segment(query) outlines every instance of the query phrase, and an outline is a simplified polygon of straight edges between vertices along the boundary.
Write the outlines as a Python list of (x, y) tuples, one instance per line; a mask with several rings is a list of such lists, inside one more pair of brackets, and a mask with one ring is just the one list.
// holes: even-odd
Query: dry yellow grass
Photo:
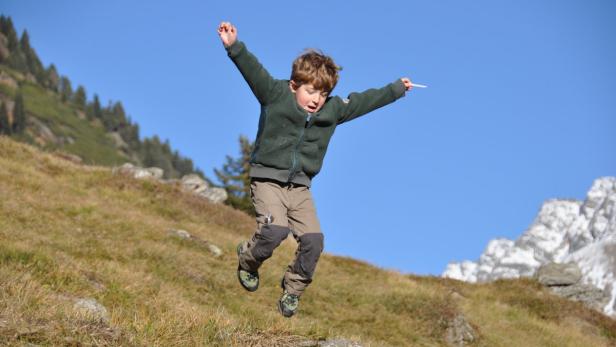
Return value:
[[(550, 295), (532, 281), (524, 280), (475, 285), (440, 278), (411, 276), (383, 270), (359, 261), (325, 254), (321, 259), (313, 284), (302, 298), (299, 314), (291, 319), (281, 317), (274, 306), (280, 294), (279, 282), (285, 267), (292, 257), (295, 245), (291, 237), (263, 267), (261, 288), (255, 293), (247, 293), (237, 284), (234, 245), (251, 234), (255, 224), (250, 217), (224, 206), (210, 204), (183, 192), (176, 186), (112, 175), (108, 168), (78, 165), (0, 136), (0, 345), (123, 346), (292, 346), (309, 341), (340, 337), (361, 342), (364, 346), (444, 346), (447, 322), (462, 312), (477, 332), (476, 346), (612, 346), (616, 344), (616, 322), (598, 313)], [(73, 308), (76, 298), (94, 298), (108, 309), (109, 320), (101, 320), (81, 315)], [(218, 245), (225, 253), (215, 258), (202, 244), (169, 236), (168, 229), (183, 229), (200, 238)]]

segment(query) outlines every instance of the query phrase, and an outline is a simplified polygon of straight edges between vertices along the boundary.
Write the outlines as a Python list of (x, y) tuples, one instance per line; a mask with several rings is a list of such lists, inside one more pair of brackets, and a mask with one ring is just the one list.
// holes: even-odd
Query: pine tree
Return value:
[(54, 64), (50, 64), (50, 65), (45, 72), (45, 86), (55, 92), (59, 92), (60, 90), (59, 85), (60, 87), (60, 78), (56, 68)]
[(21, 93), (16, 94), (14, 109), (13, 113), (14, 117), (12, 126), (15, 133), (23, 133), (26, 127), (26, 115), (23, 97)]
[(60, 91), (61, 101), (66, 102), (72, 98), (73, 93), (71, 83), (69, 79), (65, 76), (62, 76), (60, 80), (59, 91)]
[(246, 212), (252, 215), (255, 214), (250, 195), (250, 178), (249, 174), (250, 166), (250, 159), (254, 144), (249, 141), (243, 134), (239, 139), (240, 145), (240, 157), (234, 159), (230, 156), (226, 156), (226, 162), (221, 170), (215, 169), (215, 173), (218, 179), (223, 185), (228, 194), (228, 198), (225, 203), (235, 208)]
[(86, 115), (89, 120), (96, 119), (100, 119), (107, 130), (107, 128), (103, 115), (103, 113), (99, 99), (98, 95), (94, 94), (92, 103), (88, 104), (86, 110)]
[(121, 102), (117, 102), (112, 105), (110, 112), (113, 115), (114, 123), (112, 131), (118, 131), (122, 128), (126, 127), (128, 124), (125, 112), (123, 106)]
[(143, 144), (142, 161), (144, 166), (149, 167), (157, 167), (163, 169), (165, 178), (171, 177), (173, 170), (171, 162), (171, 158), (164, 154), (164, 148), (158, 136), (154, 135), (151, 139), (146, 138)]
[(8, 112), (5, 103), (1, 102), (0, 103), (0, 134), (5, 135), (9, 135), (12, 133), (8, 117)]
[(125, 125), (121, 126), (118, 130), (122, 138), (128, 145), (133, 151), (138, 151), (140, 146), (139, 133), (139, 128), (138, 124), (132, 124), (131, 120), (127, 118)]
[(24, 30), (19, 43), (21, 52), (24, 54), (28, 71), (33, 75), (39, 83), (44, 84), (46, 79), (46, 75), (45, 70), (41, 62), (33, 48), (31, 46), (29, 40), (29, 36), (28, 31)]
[(73, 102), (76, 106), (82, 110), (85, 110), (87, 100), (86, 91), (84, 87), (80, 85), (79, 85), (73, 96)]
[(11, 19), (10, 17), (0, 16), (0, 30), (4, 35), (7, 39), (7, 45), (9, 52), (9, 56), (6, 62), (8, 66), (16, 70), (23, 72), (27, 72), (27, 67), (26, 58), (22, 51), (21, 51), (18, 37)]
[(18, 40), (16, 31), (10, 17), (0, 16), (0, 31), (4, 34), (7, 39), (8, 43), (8, 47), (11, 53), (16, 51), (18, 47)]

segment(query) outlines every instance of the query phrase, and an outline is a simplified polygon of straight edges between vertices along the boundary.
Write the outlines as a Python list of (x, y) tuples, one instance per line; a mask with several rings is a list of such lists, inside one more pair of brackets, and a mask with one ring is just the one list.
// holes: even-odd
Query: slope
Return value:
[[(112, 174), (109, 168), (79, 165), (0, 135), (0, 345), (10, 345), (235, 346), (310, 346), (327, 339), (340, 338), (359, 342), (365, 346), (440, 346), (457, 339), (456, 322), (467, 321), (472, 328), (474, 346), (606, 346), (616, 344), (616, 322), (600, 314), (551, 295), (531, 280), (503, 280), (487, 284), (471, 284), (449, 279), (412, 276), (384, 270), (356, 260), (324, 254), (315, 275), (315, 281), (302, 298), (298, 315), (290, 319), (282, 318), (275, 309), (281, 274), (293, 255), (294, 241), (290, 237), (261, 269), (262, 287), (255, 293), (246, 293), (236, 281), (234, 247), (255, 228), (251, 218), (226, 206), (214, 205), (182, 192), (177, 186)], [(80, 313), (75, 304), (81, 298), (94, 298), (108, 310), (108, 318), (96, 318)], [(213, 256), (202, 243), (170, 236), (168, 229), (183, 229), (203, 240), (219, 246), (224, 252), (222, 256)]]

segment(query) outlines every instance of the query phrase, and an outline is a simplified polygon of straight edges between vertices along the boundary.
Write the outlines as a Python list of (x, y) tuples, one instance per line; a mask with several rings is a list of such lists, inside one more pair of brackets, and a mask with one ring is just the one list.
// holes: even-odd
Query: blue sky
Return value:
[(33, 46), (46, 66), (51, 62), (76, 85), (85, 85), (89, 98), (96, 92), (103, 102), (121, 101), (130, 117), (140, 125), (142, 137), (157, 134), (194, 161), (211, 179), (227, 154), (237, 155), (239, 134), (255, 137), (260, 107), (236, 68), (228, 59), (215, 31), (220, 20), (232, 21), (238, 28), (239, 37), (275, 77), (287, 79), (292, 61), (306, 47), (317, 47), (329, 54), (344, 68), (334, 93), (343, 96), (372, 87), (379, 87), (406, 75), (416, 82), (429, 85), (429, 89), (416, 89), (397, 102), (338, 128), (329, 148), (325, 164), (312, 189), (325, 236), (327, 252), (362, 259), (382, 267), (418, 274), (440, 274), (448, 262), (478, 258), (489, 240), (498, 237), (516, 238), (531, 224), (543, 201), (552, 198), (583, 199), (594, 178), (616, 174), (616, 3), (612, 1), (452, 1), (313, 1), (301, 3), (282, 1), (242, 2), (173, 1), (64, 1), (4, 0), (0, 5), (0, 13), (11, 16), (18, 30), (28, 29)]

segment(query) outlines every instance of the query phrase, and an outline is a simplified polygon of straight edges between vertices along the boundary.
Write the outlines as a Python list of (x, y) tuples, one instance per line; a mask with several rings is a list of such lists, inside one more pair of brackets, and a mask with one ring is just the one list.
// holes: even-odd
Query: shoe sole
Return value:
[[(240, 284), (244, 289), (250, 292), (253, 292), (257, 290), (259, 286), (259, 282), (256, 283), (258, 284), (254, 287), (249, 287), (245, 285), (241, 279), (240, 272), (240, 270), (242, 270), (239, 264), (238, 263), (237, 273), (237, 277)], [(239, 261), (240, 252), (241, 254), (240, 249), (242, 247), (243, 243), (240, 243), (237, 247), (236, 251), (237, 251), (238, 259)]]
[(282, 303), (279, 299), (278, 304), (278, 310), (281, 315), (286, 318), (289, 318), (293, 316), (295, 312), (294, 312), (289, 315), (285, 315), (282, 305)]

